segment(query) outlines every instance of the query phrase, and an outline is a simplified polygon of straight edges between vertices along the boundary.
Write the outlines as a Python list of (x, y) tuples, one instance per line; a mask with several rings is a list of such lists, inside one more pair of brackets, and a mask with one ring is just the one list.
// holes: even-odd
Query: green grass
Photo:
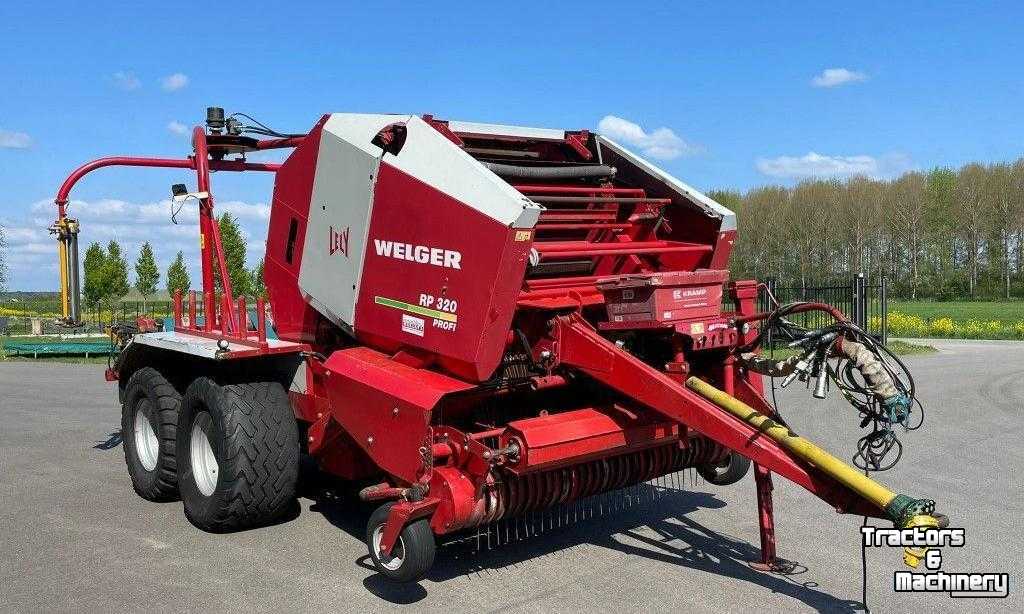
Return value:
[(972, 319), (986, 321), (996, 320), (1004, 322), (1015, 322), (1024, 319), (1024, 301), (912, 301), (892, 300), (889, 306), (889, 312), (895, 311), (929, 320), (947, 317), (955, 321), (959, 321)]
[(937, 349), (928, 345), (911, 343), (900, 340), (893, 340), (888, 343), (887, 347), (899, 356), (937, 353)]
[[(893, 301), (890, 305), (888, 315), (888, 331), (890, 337), (988, 339), (1024, 339), (1024, 301), (953, 301), (949, 302), (927, 301)], [(871, 324), (872, 330), (877, 330), (881, 323), (877, 315), (872, 315)]]

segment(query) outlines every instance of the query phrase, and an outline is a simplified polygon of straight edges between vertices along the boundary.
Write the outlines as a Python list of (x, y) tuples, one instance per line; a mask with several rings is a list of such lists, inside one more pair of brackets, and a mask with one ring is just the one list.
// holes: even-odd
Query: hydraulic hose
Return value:
[(606, 165), (568, 166), (522, 166), (489, 162), (483, 162), (484, 166), (499, 176), (504, 177), (522, 179), (580, 179), (613, 177), (617, 172), (615, 168)]
[(853, 361), (854, 365), (861, 373), (870, 390), (881, 400), (885, 400), (901, 393), (895, 386), (891, 377), (885, 369), (880, 359), (863, 344), (845, 339), (840, 339), (835, 347), (839, 354)]
[[(899, 528), (936, 527), (939, 522), (932, 516), (934, 502), (927, 500), (917, 500), (905, 495), (895, 493), (876, 481), (869, 478), (808, 440), (793, 433), (767, 416), (725, 392), (695, 377), (690, 377), (686, 382), (687, 387), (756, 429), (799, 458), (811, 464), (883, 511)], [(905, 549), (904, 561), (912, 567), (916, 567), (925, 553), (920, 549)]]

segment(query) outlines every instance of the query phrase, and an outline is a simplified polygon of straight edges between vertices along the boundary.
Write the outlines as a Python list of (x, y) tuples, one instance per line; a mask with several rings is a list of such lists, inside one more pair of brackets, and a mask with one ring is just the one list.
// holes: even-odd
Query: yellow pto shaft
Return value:
[[(920, 501), (893, 492), (806, 439), (795, 434), (785, 427), (729, 394), (695, 377), (690, 377), (686, 382), (687, 387), (738, 418), (777, 443), (795, 456), (811, 464), (880, 509), (900, 528), (938, 527), (937, 521), (931, 514), (933, 504), (928, 501)], [(904, 561), (912, 567), (916, 567), (924, 555), (924, 549), (905, 549)]]
[(68, 318), (70, 313), (69, 304), (69, 291), (68, 287), (69, 277), (67, 253), (67, 247), (65, 239), (62, 236), (58, 238), (58, 249), (60, 292), (63, 318)]

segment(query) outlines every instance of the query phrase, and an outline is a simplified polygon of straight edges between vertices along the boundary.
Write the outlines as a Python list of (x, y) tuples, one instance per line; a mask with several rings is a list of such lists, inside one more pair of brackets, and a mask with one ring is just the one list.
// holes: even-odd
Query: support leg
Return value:
[(755, 570), (785, 573), (792, 570), (794, 566), (792, 562), (777, 558), (776, 549), (776, 541), (772, 497), (773, 488), (770, 471), (755, 463), (754, 471), (757, 494), (760, 534), (761, 558), (759, 562), (750, 562), (749, 566)]

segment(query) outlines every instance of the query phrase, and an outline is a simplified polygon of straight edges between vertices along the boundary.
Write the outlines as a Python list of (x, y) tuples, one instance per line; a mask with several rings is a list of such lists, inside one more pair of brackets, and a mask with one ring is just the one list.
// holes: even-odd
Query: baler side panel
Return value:
[(388, 356), (363, 346), (334, 352), (323, 365), (327, 371), (326, 387), (330, 403), (330, 418), (339, 423), (346, 433), (383, 471), (408, 483), (413, 483), (421, 477), (425, 469), (425, 461), (420, 448), (431, 449), (430, 427), (432, 411), (444, 395), (469, 389), (468, 384), (431, 371), (410, 367), (391, 360)]
[(357, 336), (381, 348), (395, 350), (406, 345), (436, 354), (442, 366), (457, 375), (476, 382), (488, 378), (500, 362), (525, 270), (533, 232), (511, 228), (396, 168), (385, 159), (379, 171), (355, 320)]
[(386, 156), (385, 162), (456, 200), (466, 204), (488, 217), (507, 227), (522, 228), (533, 228), (542, 209), (484, 166), (471, 155), (453, 143), (430, 124), (418, 117), (411, 117), (407, 123), (407, 139), (401, 152), (396, 156)]
[(313, 305), (336, 325), (350, 327), (354, 324), (356, 302), (373, 202), (373, 189), (381, 156), (381, 151), (370, 143), (379, 130), (391, 123), (408, 120), (408, 115), (332, 114), (324, 126), (319, 148), (304, 245), (304, 260), (299, 279), (300, 287)]
[[(307, 302), (299, 288), (299, 278), (304, 252), (304, 244), (322, 128), (329, 117), (325, 115), (311, 131), (301, 146), (296, 149), (276, 174), (273, 201), (268, 229), (264, 275), (277, 333), (280, 338), (300, 342), (313, 342), (320, 316)], [(294, 223), (295, 233), (290, 232)]]

